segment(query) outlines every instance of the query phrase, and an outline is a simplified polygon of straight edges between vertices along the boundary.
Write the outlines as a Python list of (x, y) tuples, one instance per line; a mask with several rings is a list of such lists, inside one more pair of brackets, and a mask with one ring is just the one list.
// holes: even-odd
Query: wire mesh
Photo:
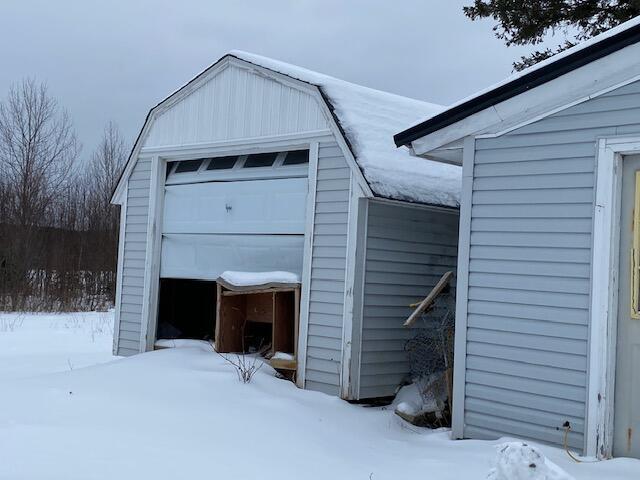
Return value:
[(454, 327), (455, 317), (450, 293), (439, 295), (430, 311), (422, 315), (421, 324), (417, 325), (415, 336), (406, 341), (405, 348), (408, 358), (411, 382), (416, 384), (421, 395), (426, 411), (434, 412), (438, 418), (447, 417), (448, 398), (450, 394), (450, 374), (453, 363)]

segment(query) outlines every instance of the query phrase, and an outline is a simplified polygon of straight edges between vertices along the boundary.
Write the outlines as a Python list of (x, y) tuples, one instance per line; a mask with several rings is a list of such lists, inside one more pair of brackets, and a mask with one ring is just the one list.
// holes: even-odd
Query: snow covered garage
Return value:
[(438, 106), (362, 87), (277, 61), (242, 52), (228, 54), (151, 110), (114, 194), (113, 202), (122, 206), (114, 351), (121, 356), (152, 350), (158, 338), (211, 338), (216, 324), (216, 279), (225, 271), (256, 272), (284, 271), (299, 275), (301, 286), (297, 348), (297, 384), (352, 400), (392, 395), (408, 371), (403, 344), (412, 333), (402, 327), (411, 303), (421, 299), (456, 262), (460, 168), (414, 157), (394, 147), (393, 133), (440, 110)]

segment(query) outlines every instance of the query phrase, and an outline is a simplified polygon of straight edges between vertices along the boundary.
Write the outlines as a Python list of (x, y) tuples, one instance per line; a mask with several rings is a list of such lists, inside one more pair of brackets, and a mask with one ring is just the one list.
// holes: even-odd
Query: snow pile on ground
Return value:
[(89, 313), (46, 314), (0, 313), (0, 381), (15, 378), (67, 371), (112, 360), (112, 349), (114, 320), (113, 312), (87, 312)]
[(229, 284), (240, 287), (249, 286), (259, 286), (271, 284), (293, 284), (300, 283), (300, 276), (294, 273), (282, 271), (256, 272), (224, 271), (220, 276), (220, 278)]
[(213, 343), (204, 340), (186, 339), (159, 339), (154, 343), (155, 347), (164, 348), (192, 348), (196, 347), (203, 348), (207, 350), (213, 349)]
[[(447, 394), (444, 375), (436, 373), (422, 379), (418, 382), (403, 386), (397, 393), (393, 403), (400, 412), (407, 413), (409, 411), (402, 411), (407, 408), (414, 410), (416, 413), (433, 412), (440, 410), (447, 399)], [(402, 408), (400, 404), (405, 404)]]
[(424, 411), (425, 411), (425, 407), (423, 398), (416, 384), (411, 384), (402, 387), (398, 392), (394, 400), (393, 405), (395, 411), (407, 415), (415, 416)]
[(487, 480), (575, 480), (568, 475), (551, 462), (547, 461), (543, 453), (535, 447), (522, 442), (510, 442), (497, 446), (497, 453), (494, 466), (488, 475)]
[(352, 148), (357, 161), (372, 189), (377, 195), (390, 198), (431, 204), (458, 207), (461, 187), (461, 168), (415, 157), (405, 148), (397, 148), (393, 139), (394, 135), (442, 111), (444, 107), (361, 86), (290, 64), (242, 51), (231, 51), (231, 55), (246, 61), (319, 87), (330, 103), (334, 113)]
[[(171, 479), (180, 478), (235, 479), (379, 480), (392, 479), (485, 480), (498, 442), (450, 440), (448, 430), (433, 431), (414, 427), (401, 420), (391, 409), (356, 406), (324, 394), (297, 389), (292, 383), (277, 378), (269, 365), (264, 365), (249, 384), (240, 383), (232, 366), (203, 343), (182, 344), (182, 348), (164, 349), (123, 359), (109, 357), (110, 339), (91, 333), (98, 328), (97, 314), (76, 314), (64, 316), (25, 315), (22, 324), (0, 331), (0, 385), (0, 479), (14, 480), (41, 479), (54, 480)], [(548, 459), (578, 480), (628, 480), (640, 478), (640, 461), (625, 459), (596, 463), (575, 463), (560, 449), (536, 446)], [(78, 363), (87, 363), (91, 354), (95, 362), (113, 361), (79, 369)], [(66, 357), (78, 362), (73, 369), (66, 366)], [(49, 359), (49, 371), (42, 366)]]

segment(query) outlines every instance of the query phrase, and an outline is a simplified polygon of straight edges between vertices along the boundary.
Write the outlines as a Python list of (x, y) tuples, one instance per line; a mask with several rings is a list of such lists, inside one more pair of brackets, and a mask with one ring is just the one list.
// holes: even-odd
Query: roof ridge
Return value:
[[(402, 99), (426, 106), (430, 106), (444, 108), (444, 106), (436, 103), (430, 102), (367, 86), (330, 75), (295, 64), (270, 57), (242, 50), (235, 49), (228, 51), (227, 55), (259, 66), (307, 83), (320, 87), (323, 86), (317, 82), (310, 81), (308, 78), (300, 78), (272, 67), (262, 64), (259, 60), (273, 64), (273, 67), (280, 65), (284, 70), (289, 69), (294, 69), (308, 73), (310, 77), (316, 76), (332, 82), (338, 82), (355, 87), (364, 91), (368, 91), (372, 93), (380, 94), (398, 99)], [(252, 57), (257, 62), (251, 62)]]

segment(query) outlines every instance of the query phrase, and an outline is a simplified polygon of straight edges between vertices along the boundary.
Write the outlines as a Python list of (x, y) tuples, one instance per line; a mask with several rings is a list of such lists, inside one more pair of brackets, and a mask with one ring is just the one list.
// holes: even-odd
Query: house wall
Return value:
[(406, 379), (409, 369), (405, 347), (406, 341), (415, 335), (420, 323), (413, 328), (406, 328), (402, 326), (411, 312), (409, 305), (422, 300), (446, 271), (455, 270), (457, 254), (458, 230), (458, 212), (433, 209), (367, 200), (366, 215), (366, 235), (362, 238), (365, 254), (362, 260), (363, 279), (360, 357), (359, 398), (381, 397), (394, 395), (401, 382)]
[(140, 158), (136, 164), (131, 175), (128, 180), (124, 242), (122, 265), (122, 287), (119, 317), (119, 328), (117, 345), (115, 350), (117, 355), (127, 356), (140, 352), (143, 294), (146, 251), (147, 231), (151, 169), (151, 162), (149, 158)]
[(497, 138), (477, 139), (473, 175), (469, 260), (467, 303), (466, 361), (464, 411), (464, 437), (495, 438), (507, 434), (558, 444), (563, 442), (563, 422), (571, 422), (570, 446), (582, 450), (584, 442), (587, 376), (592, 234), (596, 142), (599, 137), (640, 133), (640, 83), (636, 82), (560, 112)]
[(321, 143), (319, 147), (311, 274), (307, 355), (305, 376), (307, 388), (335, 395), (339, 395), (342, 352), (342, 346), (347, 255), (351, 171), (339, 146), (335, 141)]

